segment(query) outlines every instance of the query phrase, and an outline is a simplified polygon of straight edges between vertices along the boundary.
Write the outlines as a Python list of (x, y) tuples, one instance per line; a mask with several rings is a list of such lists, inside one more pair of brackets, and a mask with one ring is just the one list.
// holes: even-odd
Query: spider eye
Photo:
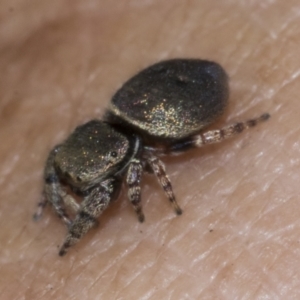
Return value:
[(116, 151), (112, 151), (111, 154), (111, 156), (115, 158), (116, 156), (117, 158), (117, 152)]

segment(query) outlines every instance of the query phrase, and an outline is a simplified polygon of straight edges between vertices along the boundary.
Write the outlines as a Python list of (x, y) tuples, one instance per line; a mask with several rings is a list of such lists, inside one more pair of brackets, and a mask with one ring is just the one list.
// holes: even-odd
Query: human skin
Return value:
[[(275, 1), (157, 1), (111, 1), (21, 0), (13, 2), (4, 0), (0, 4), (0, 115), (0, 160), (0, 243), (0, 299), (300, 299), (300, 264), (299, 179), (300, 125), (298, 116), (300, 80), (300, 6), (297, 0)], [(271, 114), (271, 120), (222, 143), (190, 151), (180, 156), (163, 158), (179, 203), (185, 213), (177, 218), (154, 177), (144, 175), (142, 186), (143, 208), (147, 220), (140, 225), (123, 189), (122, 196), (107, 209), (99, 219), (99, 226), (93, 230), (63, 257), (58, 257), (58, 249), (66, 233), (66, 228), (49, 207), (45, 210), (43, 218), (36, 224), (31, 218), (42, 191), (42, 176), (45, 159), (52, 146), (63, 141), (76, 126), (94, 118), (100, 118), (114, 92), (125, 81), (141, 69), (161, 60), (175, 57), (210, 59), (218, 62), (229, 72), (231, 92), (229, 106), (221, 119), (209, 128), (216, 129), (233, 122), (246, 120), (266, 112)]]

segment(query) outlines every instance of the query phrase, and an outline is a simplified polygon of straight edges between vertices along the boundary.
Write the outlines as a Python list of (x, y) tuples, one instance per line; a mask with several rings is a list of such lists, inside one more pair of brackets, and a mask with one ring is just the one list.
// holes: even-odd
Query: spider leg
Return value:
[(162, 161), (160, 160), (155, 156), (153, 154), (147, 153), (146, 158), (147, 161), (153, 172), (156, 176), (161, 186), (165, 192), (166, 195), (173, 206), (175, 211), (177, 215), (181, 215), (182, 214), (182, 210), (178, 204), (175, 197), (171, 183), (165, 171), (165, 167)]
[(172, 153), (181, 152), (189, 149), (195, 147), (201, 147), (207, 144), (212, 144), (217, 143), (232, 137), (242, 132), (246, 129), (256, 126), (256, 125), (269, 119), (271, 117), (267, 112), (259, 117), (245, 121), (246, 122), (239, 122), (228, 125), (220, 129), (205, 131), (207, 132), (201, 132), (200, 134), (192, 136), (186, 139), (179, 142), (175, 142), (168, 147), (166, 152)]
[(120, 182), (114, 179), (108, 179), (95, 188), (91, 190), (90, 194), (84, 197), (79, 209), (73, 221), (68, 230), (68, 233), (60, 249), (59, 254), (61, 256), (65, 255), (68, 248), (74, 245), (97, 223), (97, 219), (100, 215), (107, 207), (116, 195), (116, 192), (119, 191)]
[(41, 197), (41, 200), (38, 202), (36, 211), (33, 216), (33, 219), (34, 221), (38, 221), (42, 216), (44, 208), (47, 206), (48, 201), (44, 193), (43, 193)]
[(137, 159), (133, 159), (129, 166), (127, 173), (126, 179), (126, 183), (128, 187), (128, 197), (135, 210), (137, 215), (140, 222), (143, 222), (145, 218), (142, 210), (141, 203), (141, 188), (140, 186), (143, 169), (142, 163), (138, 160)]
[(71, 221), (65, 209), (64, 203), (64, 199), (67, 195), (63, 188), (61, 184), (57, 173), (54, 167), (54, 158), (59, 146), (53, 149), (50, 153), (47, 161), (44, 173), (44, 191), (43, 195), (44, 199), (38, 203), (38, 207), (37, 212), (33, 215), (34, 220), (39, 219), (42, 215), (43, 210), (48, 202), (52, 205), (56, 213), (68, 227), (69, 225), (70, 227)]

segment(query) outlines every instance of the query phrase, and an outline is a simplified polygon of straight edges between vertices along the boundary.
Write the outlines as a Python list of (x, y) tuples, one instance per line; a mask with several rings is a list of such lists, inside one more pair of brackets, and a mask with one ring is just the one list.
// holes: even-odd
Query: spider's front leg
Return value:
[(38, 207), (36, 212), (33, 216), (34, 220), (38, 220), (42, 216), (43, 210), (49, 201), (53, 207), (58, 216), (60, 217), (67, 226), (70, 226), (71, 221), (65, 210), (64, 199), (67, 195), (62, 186), (58, 175), (56, 171), (54, 166), (54, 162), (55, 156), (58, 151), (60, 146), (56, 146), (50, 153), (46, 163), (44, 174), (44, 189), (43, 196), (42, 200), (38, 203)]
[(97, 222), (97, 219), (104, 210), (106, 209), (110, 202), (116, 198), (118, 193), (120, 189), (120, 180), (114, 178), (110, 178), (101, 183), (96, 187), (91, 190), (90, 194), (84, 197), (79, 209), (70, 227), (69, 228), (68, 233), (61, 248), (60, 247), (59, 255), (62, 256), (66, 254), (68, 248), (76, 244)]

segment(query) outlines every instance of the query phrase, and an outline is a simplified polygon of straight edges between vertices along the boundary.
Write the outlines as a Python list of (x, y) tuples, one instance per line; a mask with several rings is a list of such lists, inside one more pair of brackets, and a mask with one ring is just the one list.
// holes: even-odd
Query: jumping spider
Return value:
[[(220, 65), (214, 62), (192, 59), (174, 59), (155, 64), (142, 71), (125, 83), (113, 97), (103, 120), (93, 120), (76, 128), (74, 132), (61, 144), (57, 146), (50, 152), (44, 171), (44, 196), (33, 218), (38, 219), (47, 203), (51, 204), (58, 215), (68, 227), (68, 233), (59, 251), (59, 255), (63, 256), (69, 247), (77, 243), (95, 224), (98, 217), (118, 195), (124, 180), (128, 189), (128, 197), (141, 223), (145, 220), (141, 205), (141, 179), (143, 171), (150, 171), (156, 176), (167, 197), (172, 204), (178, 216), (183, 212), (176, 201), (170, 181), (165, 171), (165, 167), (159, 157), (163, 155), (182, 152), (191, 148), (219, 142), (235, 135), (269, 118), (269, 114), (265, 114), (251, 120), (226, 126), (220, 129), (205, 131), (206, 126), (214, 122), (223, 112), (227, 104), (229, 92), (227, 75)], [(68, 185), (74, 193), (82, 196), (83, 200), (80, 205), (63, 186)], [(67, 206), (76, 213), (72, 221), (66, 211)]]

